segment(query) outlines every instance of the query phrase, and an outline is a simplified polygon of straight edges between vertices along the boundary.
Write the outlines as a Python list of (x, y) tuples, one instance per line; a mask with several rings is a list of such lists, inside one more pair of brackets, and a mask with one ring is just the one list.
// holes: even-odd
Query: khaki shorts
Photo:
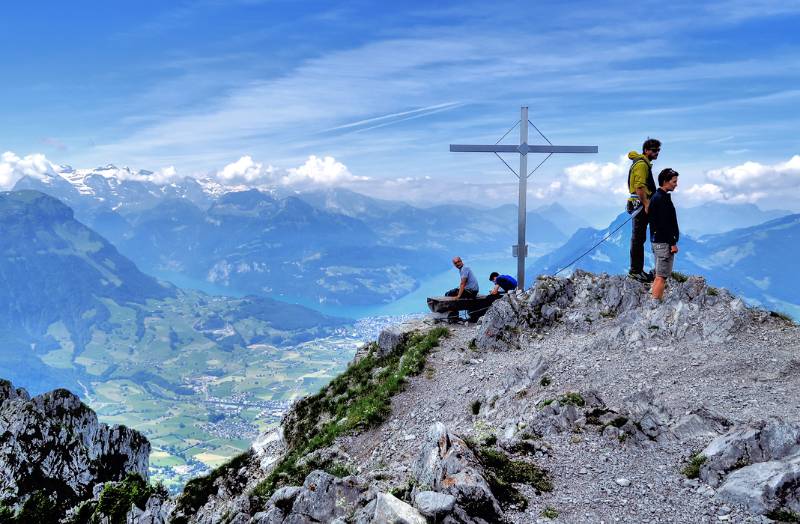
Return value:
[(655, 261), (655, 275), (659, 277), (668, 278), (671, 276), (674, 262), (675, 254), (671, 252), (670, 245), (667, 243), (651, 243)]

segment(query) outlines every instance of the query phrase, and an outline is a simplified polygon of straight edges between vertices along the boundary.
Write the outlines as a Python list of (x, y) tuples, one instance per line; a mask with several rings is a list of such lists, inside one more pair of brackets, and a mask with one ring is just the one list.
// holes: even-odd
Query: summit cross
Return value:
[[(538, 133), (547, 141), (548, 145), (528, 145), (528, 107), (522, 106), (520, 119), (498, 142), (492, 145), (472, 145), (450, 144), (450, 152), (483, 152), (494, 153), (519, 178), (518, 233), (518, 244), (512, 247), (512, 255), (518, 258), (517, 278), (519, 289), (525, 289), (525, 259), (527, 255), (526, 232), (526, 204), (527, 180), (552, 154), (561, 153), (598, 153), (598, 146), (560, 146), (554, 145), (531, 123)], [(531, 173), (527, 173), (527, 153), (548, 153), (548, 155)], [(508, 145), (499, 143), (516, 125), (520, 125), (520, 145)], [(518, 153), (520, 157), (519, 173), (515, 172), (497, 153)]]

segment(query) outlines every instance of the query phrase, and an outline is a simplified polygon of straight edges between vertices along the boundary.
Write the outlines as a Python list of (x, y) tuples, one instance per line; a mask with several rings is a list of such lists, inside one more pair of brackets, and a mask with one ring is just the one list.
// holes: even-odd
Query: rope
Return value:
[(631, 214), (627, 220), (626, 220), (587, 250), (567, 264), (562, 267), (554, 273), (554, 276), (557, 275), (581, 259), (588, 254), (597, 247), (604, 242), (620, 229), (634, 218), (638, 213), (642, 211), (643, 207), (644, 206), (640, 206), (635, 212)]

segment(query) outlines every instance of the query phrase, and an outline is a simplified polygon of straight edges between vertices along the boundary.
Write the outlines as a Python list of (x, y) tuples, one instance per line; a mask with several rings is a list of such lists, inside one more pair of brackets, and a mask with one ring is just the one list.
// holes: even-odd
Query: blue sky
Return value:
[[(529, 105), (531, 118), (555, 144), (598, 144), (601, 152), (590, 159), (568, 156), (550, 159), (531, 181), (531, 198), (586, 199), (590, 194), (617, 195), (627, 166), (619, 158), (651, 135), (665, 142), (659, 164), (680, 170), (685, 197), (750, 201), (776, 208), (764, 191), (800, 181), (800, 62), (800, 3), (766, 0), (631, 5), (626, 2), (402, 2), (207, 1), (203, 2), (46, 2), (4, 5), (0, 49), (5, 76), (0, 88), (4, 125), (0, 127), (0, 151), (12, 151), (17, 159), (40, 153), (53, 163), (87, 167), (111, 163), (156, 171), (172, 165), (180, 175), (208, 175), (227, 170), (248, 183), (271, 181), (340, 184), (380, 196), (418, 200), (462, 200), (495, 203), (515, 201), (513, 177), (493, 155), (449, 154), (448, 143), (494, 143), (516, 120), (520, 105)], [(299, 176), (322, 169), (324, 176)], [(295, 177), (274, 178), (287, 170)]]

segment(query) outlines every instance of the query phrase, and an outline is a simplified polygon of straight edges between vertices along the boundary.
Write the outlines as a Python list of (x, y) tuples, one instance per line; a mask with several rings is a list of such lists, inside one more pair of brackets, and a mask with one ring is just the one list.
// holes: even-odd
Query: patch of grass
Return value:
[(605, 309), (600, 311), (600, 315), (605, 318), (612, 318), (616, 317), (616, 312), (612, 310), (608, 309)]
[(481, 401), (479, 400), (474, 400), (471, 404), (471, 411), (473, 415), (478, 415), (480, 411), (481, 405)]
[(549, 376), (545, 375), (543, 375), (540, 380), (540, 386), (544, 387), (548, 387), (552, 382), (552, 380)]
[(706, 294), (710, 296), (717, 296), (720, 294), (719, 293), (718, 289), (710, 286), (706, 289)]
[(778, 508), (764, 515), (774, 521), (781, 523), (796, 524), (800, 524), (800, 514), (797, 513), (786, 508)]
[(551, 404), (557, 400), (558, 399), (552, 398), (550, 399), (546, 399), (542, 401), (538, 404), (538, 408), (541, 409)]
[(558, 517), (559, 513), (556, 509), (551, 506), (547, 506), (541, 511), (541, 516), (544, 518), (550, 519), (554, 519)]
[(432, 367), (427, 367), (425, 370), (425, 374), (424, 374), (427, 379), (431, 380), (434, 378), (435, 374), (435, 369)]
[(473, 338), (469, 341), (468, 346), (468, 347), (470, 350), (477, 351), (478, 347), (477, 346), (476, 340), (477, 339)]
[(354, 469), (350, 465), (340, 462), (334, 462), (334, 463), (327, 465), (324, 469), (327, 473), (335, 477), (341, 478), (349, 476), (354, 474)]
[(780, 319), (790, 324), (795, 324), (795, 323), (791, 316), (790, 316), (786, 313), (779, 311), (770, 311), (770, 315), (771, 317)]
[(565, 405), (573, 405), (579, 407), (585, 406), (585, 401), (583, 397), (577, 392), (567, 392), (559, 398), (560, 404)]
[(688, 280), (688, 276), (682, 273), (673, 271), (671, 274), (671, 277), (678, 282), (682, 283), (687, 281)]
[(195, 514), (199, 508), (203, 506), (208, 500), (211, 494), (216, 492), (214, 485), (215, 481), (219, 478), (228, 476), (233, 472), (237, 471), (248, 462), (251, 457), (251, 452), (248, 451), (232, 458), (231, 460), (215, 469), (207, 475), (192, 479), (186, 484), (182, 493), (177, 499), (172, 524), (184, 524), (188, 523), (188, 517)]
[(389, 493), (399, 499), (410, 503), (412, 502), (411, 498), (413, 491), (416, 486), (416, 481), (412, 478), (408, 478), (404, 484), (400, 486), (394, 487), (389, 490)]
[(504, 509), (514, 505), (523, 511), (529, 503), (521, 492), (514, 487), (512, 483), (524, 483), (530, 485), (539, 493), (552, 491), (553, 487), (548, 472), (529, 462), (517, 460), (513, 460), (503, 452), (491, 447), (482, 447), (476, 448), (471, 446), (476, 455), (485, 469), (486, 479), (492, 491)]
[(159, 488), (151, 486), (137, 473), (129, 473), (122, 482), (106, 484), (99, 497), (92, 519), (99, 521), (104, 517), (110, 522), (125, 522), (126, 516), (134, 505), (138, 508), (144, 510), (147, 501)]
[(700, 469), (707, 459), (704, 455), (698, 453), (698, 454), (692, 456), (689, 462), (682, 470), (683, 475), (690, 479), (695, 479), (699, 477)]
[(375, 351), (370, 351), (366, 357), (351, 365), (317, 394), (305, 398), (298, 402), (284, 425), (284, 433), (287, 443), (288, 451), (266, 478), (255, 487), (251, 494), (262, 507), (275, 490), (283, 486), (301, 484), (310, 471), (311, 465), (298, 463), (299, 459), (318, 449), (330, 446), (338, 436), (372, 427), (384, 421), (391, 414), (391, 398), (403, 389), (408, 378), (421, 372), (425, 365), (427, 354), (438, 345), (440, 339), (449, 335), (448, 328), (438, 327), (425, 334), (414, 333), (393, 353), (379, 359), (375, 357)]

